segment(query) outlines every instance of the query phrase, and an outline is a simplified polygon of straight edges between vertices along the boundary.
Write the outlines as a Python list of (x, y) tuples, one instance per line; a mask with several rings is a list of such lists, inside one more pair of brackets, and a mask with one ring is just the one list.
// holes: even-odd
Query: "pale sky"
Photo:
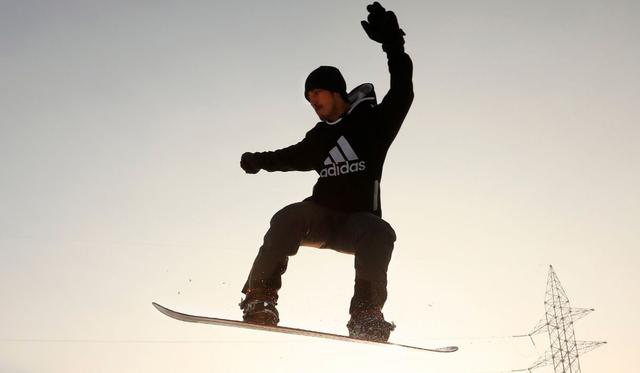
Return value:
[[(185, 312), (238, 319), (240, 290), (272, 216), (279, 208), (308, 196), (317, 176), (313, 173), (244, 173), (238, 165), (242, 152), (278, 149), (299, 141), (318, 119), (302, 96), (304, 79), (318, 65), (339, 66), (350, 88), (372, 81), (380, 98), (388, 88), (387, 61), (379, 45), (369, 40), (360, 26), (368, 1), (2, 1), (0, 8), (0, 372), (252, 372), (258, 371), (305, 372), (500, 372), (529, 367), (549, 345), (545, 334), (532, 341), (508, 337), (529, 332), (544, 314), (544, 295), (548, 266), (553, 265), (574, 307), (597, 309), (574, 325), (577, 340), (609, 341), (607, 345), (581, 357), (582, 372), (627, 373), (638, 350), (640, 265), (640, 127), (640, 4), (634, 0), (531, 1), (384, 1), (383, 6), (395, 11), (406, 35), (406, 49), (414, 61), (415, 102), (387, 158), (382, 185), (383, 213), (399, 235), (389, 273), (389, 296), (384, 315), (398, 325), (391, 341), (427, 346), (457, 344), (459, 353), (440, 355), (177, 322), (155, 311), (151, 301)], [(345, 333), (353, 276), (353, 257), (304, 247), (290, 262), (280, 300), (281, 325)], [(554, 372), (550, 366), (536, 372)]]

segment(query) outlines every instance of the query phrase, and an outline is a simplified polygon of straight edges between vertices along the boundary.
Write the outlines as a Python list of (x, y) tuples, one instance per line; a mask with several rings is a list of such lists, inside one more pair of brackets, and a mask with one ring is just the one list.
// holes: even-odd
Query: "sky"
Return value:
[[(155, 311), (152, 300), (183, 312), (238, 319), (240, 290), (273, 213), (308, 196), (317, 176), (312, 173), (245, 173), (238, 167), (241, 153), (276, 149), (298, 142), (318, 120), (302, 94), (306, 75), (321, 64), (340, 67), (349, 88), (371, 81), (380, 97), (389, 89), (385, 54), (363, 31), (359, 21), (366, 18), (366, 1), (59, 1), (0, 1), (0, 336), (0, 372), (205, 372), (304, 371), (502, 372), (529, 367), (549, 344), (544, 334), (532, 340), (510, 336), (528, 333), (544, 315), (544, 295), (549, 264), (553, 266), (573, 306), (597, 310), (575, 324), (576, 339), (609, 343), (580, 358), (582, 372), (626, 373), (638, 348), (640, 264), (640, 127), (640, 5), (633, 0), (385, 1), (381, 4), (395, 12), (406, 35), (406, 49), (414, 63), (415, 101), (389, 153), (382, 183), (383, 212), (399, 236), (389, 270), (389, 298), (383, 312), (398, 325), (391, 341), (424, 346), (459, 345), (456, 354), (435, 354), (177, 322)], [(353, 277), (353, 257), (305, 247), (291, 260), (280, 298), (281, 325), (345, 334)]]

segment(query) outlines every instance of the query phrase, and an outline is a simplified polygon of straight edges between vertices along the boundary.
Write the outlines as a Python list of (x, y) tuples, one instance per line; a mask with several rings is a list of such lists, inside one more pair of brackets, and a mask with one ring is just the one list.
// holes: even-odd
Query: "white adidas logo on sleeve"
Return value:
[(337, 176), (350, 173), (362, 171), (366, 170), (366, 161), (360, 161), (358, 163), (359, 158), (349, 143), (343, 135), (337, 141), (337, 145), (329, 151), (329, 156), (325, 159), (324, 164), (326, 167), (320, 172), (320, 177), (324, 177)]

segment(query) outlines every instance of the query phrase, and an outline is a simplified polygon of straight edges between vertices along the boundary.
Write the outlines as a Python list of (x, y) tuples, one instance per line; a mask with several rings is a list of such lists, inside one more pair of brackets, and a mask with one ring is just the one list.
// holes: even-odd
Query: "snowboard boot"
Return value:
[(389, 338), (391, 331), (395, 329), (395, 324), (385, 321), (383, 313), (379, 309), (373, 308), (355, 311), (351, 316), (351, 318), (347, 325), (350, 337), (365, 340), (379, 342), (387, 342)]
[(241, 300), (239, 305), (243, 312), (243, 320), (248, 323), (270, 326), (276, 326), (279, 322), (279, 314), (276, 308), (278, 296), (276, 291), (268, 289), (254, 289), (247, 291), (245, 300)]

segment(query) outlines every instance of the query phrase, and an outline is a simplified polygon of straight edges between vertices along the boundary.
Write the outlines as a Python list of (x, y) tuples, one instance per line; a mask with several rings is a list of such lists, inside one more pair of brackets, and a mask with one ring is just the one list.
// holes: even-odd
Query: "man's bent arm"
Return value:
[(413, 64), (411, 59), (401, 45), (398, 49), (392, 49), (387, 52), (388, 64), (390, 75), (390, 89), (383, 99), (379, 106), (380, 113), (384, 120), (384, 131), (390, 133), (394, 137), (398, 131), (412, 104), (414, 96), (412, 77), (413, 73)]
[(414, 96), (412, 78), (413, 67), (411, 59), (404, 51), (404, 32), (399, 26), (396, 16), (392, 11), (388, 11), (377, 2), (366, 7), (369, 13), (366, 21), (361, 22), (362, 26), (370, 39), (382, 44), (382, 48), (387, 54), (390, 77), (390, 89), (376, 109), (379, 113), (381, 127), (377, 129), (386, 134), (385, 138), (392, 141), (400, 127), (411, 105)]
[(298, 143), (285, 148), (279, 149), (274, 151), (270, 151), (253, 153), (257, 160), (260, 168), (270, 172), (277, 171), (308, 171), (314, 169), (313, 165), (311, 145), (311, 141), (307, 136), (303, 140)]

